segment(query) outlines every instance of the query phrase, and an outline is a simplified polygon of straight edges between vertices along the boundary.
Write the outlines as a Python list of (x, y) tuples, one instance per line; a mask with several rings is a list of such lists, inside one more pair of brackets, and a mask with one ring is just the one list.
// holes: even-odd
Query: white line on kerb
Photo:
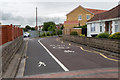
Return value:
[(69, 71), (57, 58), (44, 46), (40, 41), (39, 39), (38, 41), (45, 49), (54, 60), (62, 67), (64, 71)]

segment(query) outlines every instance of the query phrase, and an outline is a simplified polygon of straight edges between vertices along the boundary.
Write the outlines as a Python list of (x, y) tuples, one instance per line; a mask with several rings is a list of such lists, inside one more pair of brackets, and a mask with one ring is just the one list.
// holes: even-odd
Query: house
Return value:
[(67, 18), (65, 22), (64, 23), (64, 33), (65, 35), (69, 35), (71, 31), (76, 31), (76, 30), (80, 32), (78, 29), (72, 29), (75, 27), (81, 26), (85, 25), (87, 21), (91, 19), (95, 14), (98, 14), (107, 11), (105, 10), (92, 9), (81, 7), (83, 6), (79, 6), (66, 15)]
[(58, 30), (61, 30), (61, 27), (63, 27), (63, 24), (57, 24), (56, 27)]
[(97, 14), (91, 19), (87, 22), (87, 37), (93, 37), (99, 34), (104, 32), (108, 32), (110, 34), (114, 34), (116, 32), (120, 32), (120, 4), (110, 10), (103, 13)]

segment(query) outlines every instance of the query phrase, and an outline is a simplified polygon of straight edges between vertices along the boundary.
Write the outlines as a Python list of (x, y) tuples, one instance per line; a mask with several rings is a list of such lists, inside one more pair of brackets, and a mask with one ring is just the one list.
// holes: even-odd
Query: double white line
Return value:
[(52, 53), (39, 41), (42, 39), (38, 40), (38, 41), (49, 54), (57, 63), (61, 66), (64, 71), (69, 71), (69, 69), (64, 66)]

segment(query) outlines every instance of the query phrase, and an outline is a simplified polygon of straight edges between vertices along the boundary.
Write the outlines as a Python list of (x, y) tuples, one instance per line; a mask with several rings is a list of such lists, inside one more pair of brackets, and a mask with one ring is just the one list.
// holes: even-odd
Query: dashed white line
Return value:
[(69, 69), (62, 64), (50, 51), (40, 42), (40, 40), (37, 41), (44, 47), (42, 48), (46, 48), (45, 49), (54, 60), (61, 66), (64, 71), (69, 71)]

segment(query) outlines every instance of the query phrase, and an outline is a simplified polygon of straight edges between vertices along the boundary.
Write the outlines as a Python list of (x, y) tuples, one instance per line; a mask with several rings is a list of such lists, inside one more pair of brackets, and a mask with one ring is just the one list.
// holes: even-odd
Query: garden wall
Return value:
[(106, 39), (97, 38), (89, 37), (73, 36), (65, 36), (64, 34), (63, 39), (64, 40), (71, 41), (77, 43), (92, 47), (104, 50), (117, 53), (120, 53), (120, 40)]
[(5, 72), (7, 68), (14, 56), (15, 55), (22, 44), (23, 42), (23, 36), (21, 36), (12, 41), (6, 43), (1, 46), (0, 47), (0, 48), (2, 51), (1, 50), (2, 54), (0, 58), (2, 57), (2, 72), (4, 73)]

